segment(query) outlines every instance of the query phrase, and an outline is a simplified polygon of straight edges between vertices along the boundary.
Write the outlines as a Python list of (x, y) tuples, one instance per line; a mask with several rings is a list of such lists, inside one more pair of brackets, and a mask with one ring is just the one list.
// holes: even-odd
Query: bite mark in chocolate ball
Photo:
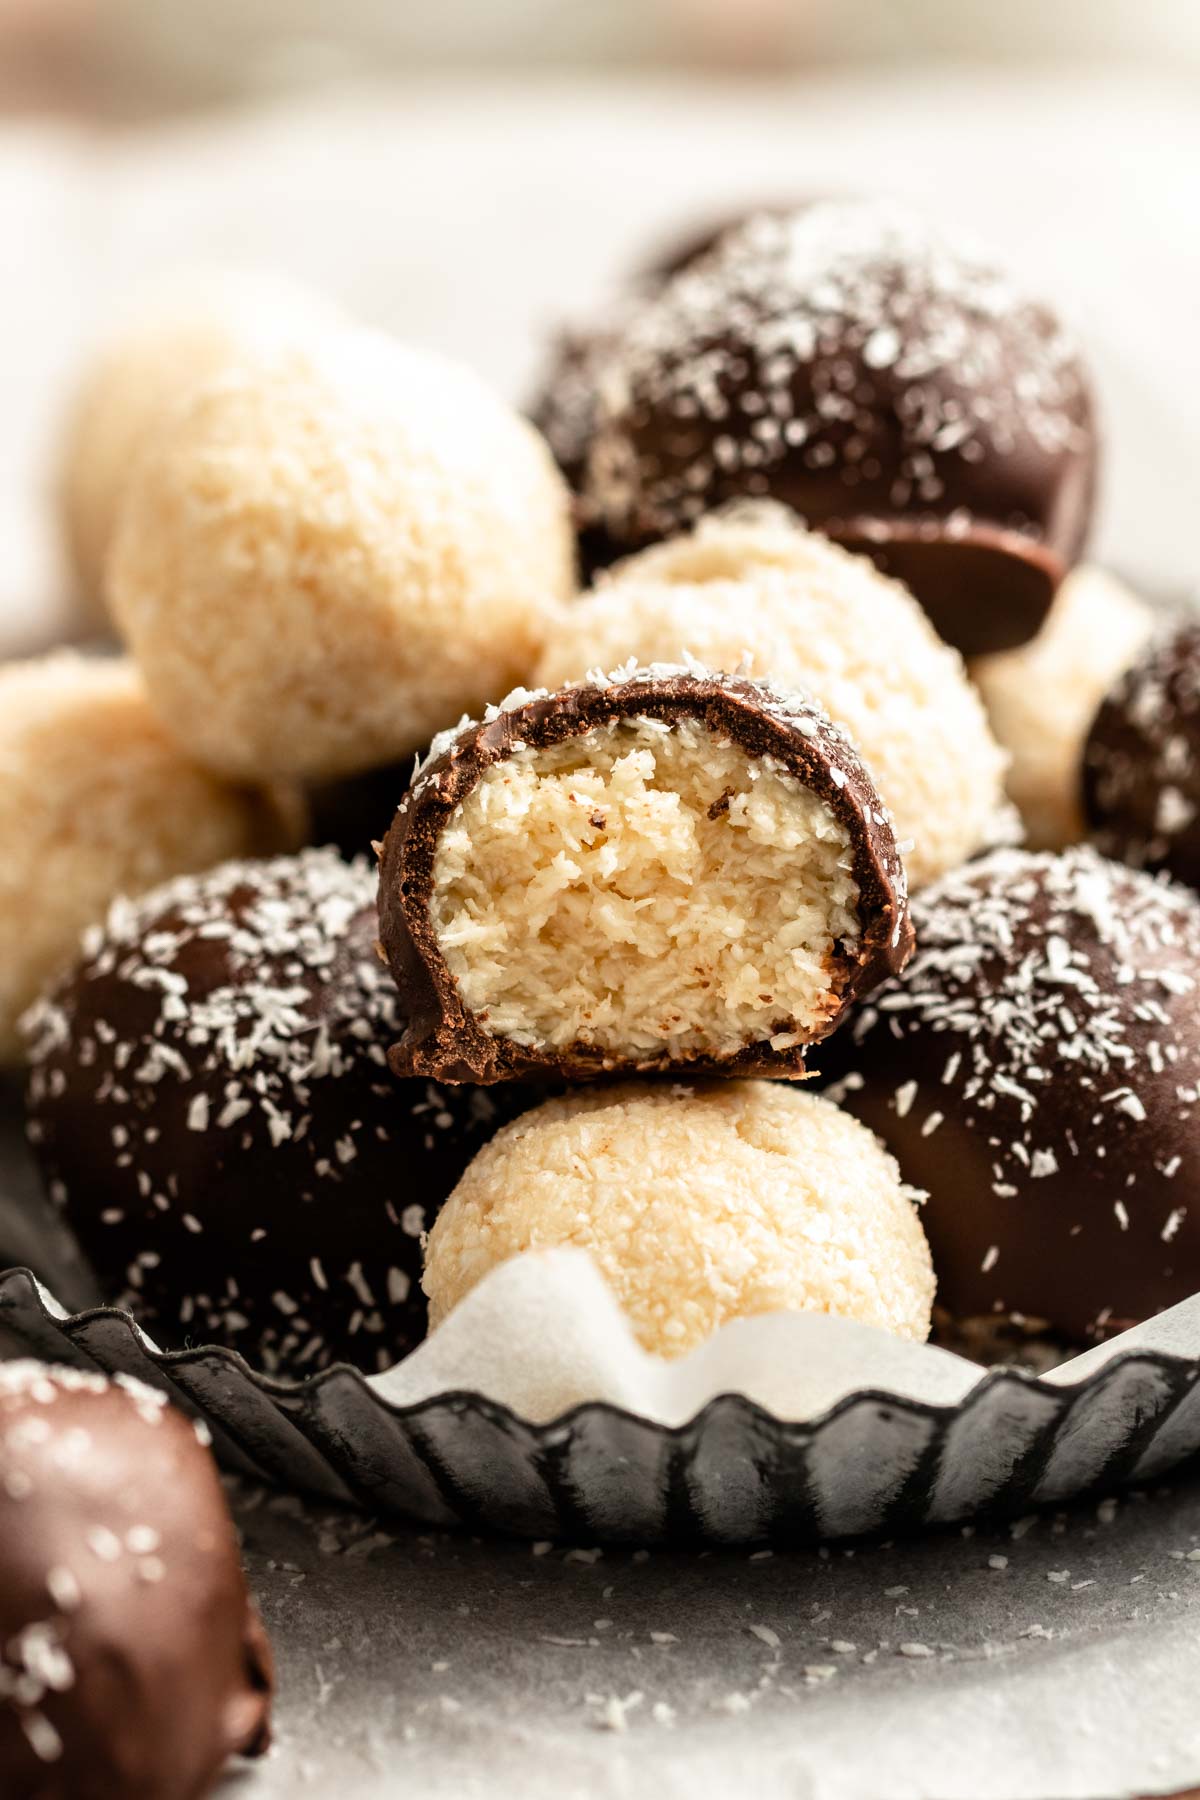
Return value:
[(911, 947), (905, 878), (889, 815), (854, 747), (812, 701), (746, 678), (666, 665), (630, 667), (546, 693), (517, 692), (479, 721), (442, 735), (400, 807), (382, 850), (379, 900), (381, 937), (410, 1025), (389, 1056), (396, 1073), (488, 1084), (535, 1072), (582, 1080), (616, 1071), (674, 1070), (802, 1076), (805, 1048), (831, 1031), (852, 1002), (903, 965)]
[(228, 1344), (272, 1370), (306, 1373), (339, 1358), (370, 1368), (390, 1366), (425, 1335), (420, 1238), (475, 1150), (524, 1100), (394, 1081), (386, 1065), (386, 1047), (404, 1027), (398, 996), (377, 952), (373, 876), (366, 862), (347, 864), (329, 850), (310, 850), (297, 857), (224, 865), (203, 877), (172, 882), (136, 903), (120, 902), (89, 939), (80, 964), (30, 1018), (29, 1133), (47, 1182), (110, 1296), (175, 1349), (185, 1340)]
[(938, 1303), (957, 1318), (1020, 1315), (1077, 1342), (1150, 1316), (1200, 1289), (1200, 1028), (1196, 1007), (1200, 964), (1200, 903), (1192, 893), (1077, 848), (1059, 856), (1002, 850), (943, 879), (913, 901), (918, 949), (903, 977), (882, 987), (846, 1032), (823, 1051), (823, 1071), (843, 1076), (829, 1091), (885, 1140), (908, 1182), (929, 1192), (922, 1216), (938, 1273)]
[(231, 1755), (261, 1755), (268, 1745), (273, 1672), (270, 1645), (245, 1589), (233, 1526), (203, 1432), (167, 1406), (164, 1395), (134, 1380), (20, 1361), (0, 1365), (0, 1792), (14, 1800), (201, 1800)]
[(809, 525), (866, 554), (914, 589), (942, 636), (969, 655), (1010, 647), (1033, 637), (1085, 539), (1091, 513), (1097, 452), (1088, 379), (1070, 337), (1049, 309), (1020, 295), (994, 267), (935, 235), (923, 222), (877, 204), (849, 201), (811, 204), (786, 215), (760, 214), (719, 240), (629, 315), (599, 369), (593, 438), (581, 489), (584, 519), (607, 533), (612, 558), (672, 534), (734, 498), (772, 498), (792, 506)]
[(1156, 638), (1107, 693), (1090, 727), (1083, 751), (1083, 802), (1094, 841), (1103, 852), (1136, 867), (1164, 870), (1195, 888), (1200, 887), (1200, 621), (1177, 623)]

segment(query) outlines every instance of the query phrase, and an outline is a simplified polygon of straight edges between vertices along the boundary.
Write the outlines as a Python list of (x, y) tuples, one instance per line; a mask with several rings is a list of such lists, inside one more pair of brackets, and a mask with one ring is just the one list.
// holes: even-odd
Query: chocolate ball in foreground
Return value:
[(430, 1234), (424, 1277), (435, 1327), (492, 1268), (518, 1254), (563, 1244), (588, 1250), (624, 1308), (642, 1347), (668, 1357), (685, 1354), (729, 1319), (783, 1310), (836, 1313), (921, 1342), (928, 1336), (934, 1280), (919, 1216), (894, 1162), (868, 1130), (828, 1101), (779, 1082), (723, 1081), (689, 1087), (633, 1082), (583, 1090), (544, 1103), (500, 1131), (467, 1170)]
[(904, 213), (864, 201), (807, 205), (785, 216), (761, 214), (718, 239), (710, 254), (688, 264), (628, 318), (598, 374), (595, 430), (580, 495), (584, 520), (607, 534), (612, 558), (674, 534), (723, 502), (740, 498), (774, 498), (794, 508), (810, 526), (871, 557), (914, 590), (942, 636), (970, 655), (1008, 648), (1033, 637), (1086, 537), (1092, 509), (1097, 453), (1088, 378), (1068, 333), (1048, 309), (1018, 293), (996, 269)]
[(136, 903), (119, 903), (91, 936), (80, 964), (30, 1018), (29, 1131), (52, 1196), (60, 1203), (111, 1300), (124, 1305), (168, 1348), (209, 1341), (232, 1346), (270, 1370), (304, 1374), (340, 1358), (372, 1370), (395, 1362), (425, 1335), (425, 1309), (420, 1287), (420, 1236), (476, 1148), (504, 1114), (487, 1095), (393, 1081), (384, 1052), (404, 1024), (393, 985), (375, 950), (374, 879), (366, 863), (346, 864), (331, 851), (310, 850), (295, 858), (225, 865), (201, 878), (173, 882)]
[(1025, 845), (1031, 849), (1060, 849), (1085, 837), (1081, 772), (1084, 741), (1097, 708), (1108, 687), (1136, 657), (1155, 627), (1152, 609), (1112, 574), (1095, 566), (1080, 565), (1065, 579), (1038, 637), (1018, 649), (972, 660), (969, 671), (983, 699), (992, 733), (1011, 758), (1005, 785), (1025, 828)]
[(231, 1755), (259, 1756), (268, 1745), (273, 1675), (270, 1645), (244, 1586), (235, 1532), (202, 1430), (168, 1407), (162, 1394), (134, 1380), (21, 1361), (0, 1365), (0, 1790), (7, 1800), (201, 1800)]
[(929, 1193), (922, 1215), (937, 1271), (939, 1304), (960, 1319), (1018, 1314), (1077, 1342), (1147, 1317), (1200, 1289), (1200, 1019), (1200, 901), (1189, 891), (1114, 864), (1085, 846), (1056, 855), (1002, 850), (945, 878), (913, 902), (918, 949), (903, 977), (881, 989), (844, 1034), (823, 1051), (823, 1069), (846, 1077), (830, 1091), (885, 1140), (908, 1183)]
[(800, 1077), (807, 1046), (831, 1031), (852, 1002), (903, 965), (911, 945), (904, 873), (888, 813), (855, 749), (813, 702), (741, 677), (710, 674), (695, 665), (622, 669), (547, 693), (517, 692), (477, 722), (442, 735), (400, 806), (382, 851), (379, 900), (381, 937), (410, 1024), (389, 1058), (396, 1073), (489, 1084), (530, 1073), (582, 1080), (616, 1071), (682, 1070)]
[(702, 519), (694, 531), (624, 560), (581, 599), (563, 608), (547, 639), (534, 679), (549, 689), (634, 655), (642, 663), (678, 661), (688, 652), (711, 668), (735, 670), (808, 692), (851, 735), (891, 810), (911, 889), (918, 888), (1010, 833), (1010, 809), (1004, 804), (1004, 760), (958, 654), (939, 638), (909, 591), (816, 533), (803, 530), (785, 508), (761, 502), (742, 504)]
[(1200, 621), (1187, 621), (1157, 635), (1140, 656), (1117, 680), (1101, 703), (1088, 732), (1083, 755), (1084, 806), (1094, 842), (1104, 852), (1137, 867), (1166, 871), (1194, 888), (1200, 888)]

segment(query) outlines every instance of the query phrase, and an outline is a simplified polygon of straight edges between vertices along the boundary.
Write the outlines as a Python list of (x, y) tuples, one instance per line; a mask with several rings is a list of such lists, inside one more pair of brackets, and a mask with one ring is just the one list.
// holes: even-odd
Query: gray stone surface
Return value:
[(823, 1553), (602, 1553), (377, 1530), (371, 1522), (243, 1487), (236, 1495), (249, 1572), (279, 1652), (278, 1746), (264, 1766), (232, 1776), (221, 1800), (276, 1800), (309, 1794), (354, 1800), (396, 1795), (447, 1797), (759, 1796), (769, 1800), (1066, 1800), (1170, 1792), (1200, 1780), (1200, 1482), (1180, 1482), (1173, 1489), (1021, 1522), (1016, 1528)]

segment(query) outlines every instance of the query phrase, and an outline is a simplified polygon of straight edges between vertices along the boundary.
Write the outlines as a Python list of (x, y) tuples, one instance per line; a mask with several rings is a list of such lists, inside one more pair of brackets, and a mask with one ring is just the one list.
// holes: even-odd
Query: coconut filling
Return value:
[(544, 749), (525, 746), (489, 768), (453, 813), (438, 841), (430, 909), (439, 947), (466, 1006), (493, 1036), (556, 1050), (575, 1044), (624, 1057), (728, 1056), (767, 1039), (778, 1050), (815, 1039), (838, 1006), (844, 967), (839, 951), (860, 935), (849, 835), (826, 804), (772, 758), (755, 758), (690, 717), (671, 723), (638, 715)]

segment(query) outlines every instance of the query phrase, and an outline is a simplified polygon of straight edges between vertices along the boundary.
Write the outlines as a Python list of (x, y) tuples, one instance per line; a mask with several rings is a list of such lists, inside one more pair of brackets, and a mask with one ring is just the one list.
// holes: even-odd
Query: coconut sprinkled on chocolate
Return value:
[(520, 690), (437, 740), (399, 807), (381, 856), (380, 931), (410, 1025), (390, 1057), (396, 1072), (492, 1083), (537, 1070), (583, 1080), (619, 1069), (802, 1075), (804, 1046), (825, 1034), (857, 996), (904, 962), (909, 944), (905, 874), (890, 817), (854, 746), (810, 698), (689, 662), (597, 672), (553, 692)]
[(1200, 905), (1190, 893), (1107, 861), (1085, 847), (1057, 857), (1001, 850), (932, 886), (913, 905), (919, 948), (904, 976), (881, 990), (824, 1060), (840, 1074), (843, 1102), (885, 1137), (910, 1182), (930, 1191), (923, 1217), (933, 1247), (941, 1305), (959, 1316), (1006, 1311), (1041, 1319), (1072, 1336), (1150, 1315), (1200, 1286), (1200, 1211), (1186, 1198), (1200, 1175), (1200, 1027), (1195, 1006), (1200, 967)]
[[(582, 487), (584, 516), (604, 526), (618, 552), (676, 532), (726, 500), (759, 496), (784, 500), (811, 524), (873, 553), (891, 543), (895, 571), (910, 579), (918, 566), (912, 540), (943, 546), (976, 538), (979, 527), (1015, 538), (987, 546), (1039, 568), (1044, 613), (1057, 581), (1080, 549), (1090, 515), (1095, 455), (1089, 387), (1071, 336), (1048, 309), (1024, 296), (989, 261), (942, 238), (920, 219), (874, 202), (825, 202), (782, 215), (761, 214), (719, 239), (712, 252), (687, 266), (629, 317), (598, 371), (595, 430)], [(1027, 621), (1008, 620), (985, 634), (1019, 643)], [(982, 622), (971, 623), (959, 601), (970, 650), (984, 649)], [(935, 619), (950, 595), (939, 591)]]
[(1157, 637), (1113, 686), (1092, 723), (1084, 748), (1083, 785), (1085, 809), (1097, 845), (1105, 852), (1137, 867), (1164, 869), (1194, 887), (1200, 886), (1200, 622), (1176, 623)]
[(78, 969), (30, 1015), (29, 1132), (50, 1186), (111, 1294), (174, 1347), (182, 1339), (231, 1343), (275, 1368), (311, 1370), (339, 1356), (373, 1367), (391, 1364), (424, 1334), (424, 1307), (419, 1288), (420, 1234), (500, 1115), (487, 1095), (447, 1094), (429, 1082), (397, 1084), (386, 1069), (386, 1046), (404, 1024), (394, 987), (375, 950), (374, 885), (368, 866), (313, 849), (298, 857), (225, 865), (205, 876), (172, 882), (138, 902), (120, 902), (87, 940)]
[(268, 1742), (272, 1677), (269, 1645), (243, 1585), (234, 1533), (214, 1467), (199, 1433), (154, 1390), (134, 1381), (24, 1361), (0, 1367), (0, 1788), (6, 1795), (85, 1794), (100, 1800), (189, 1800), (205, 1792), (231, 1753), (260, 1754)]

